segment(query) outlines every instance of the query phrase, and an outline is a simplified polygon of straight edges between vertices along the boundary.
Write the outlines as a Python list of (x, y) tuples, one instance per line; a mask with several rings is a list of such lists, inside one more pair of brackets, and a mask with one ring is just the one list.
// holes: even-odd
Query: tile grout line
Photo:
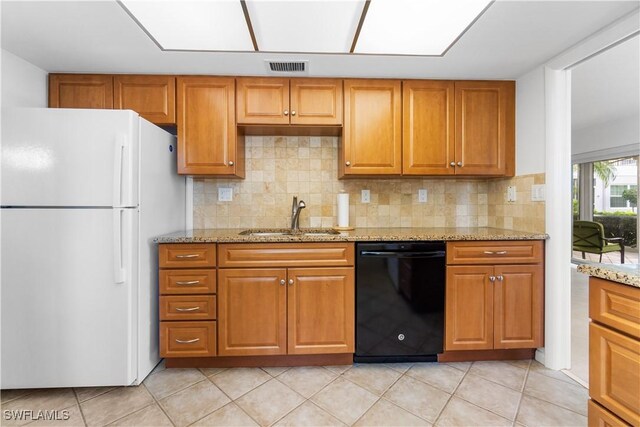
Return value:
[[(275, 377), (273, 379), (277, 381), (295, 393), (303, 397), (303, 401), (299, 404), (297, 405), (270, 424), (269, 423), (269, 427), (274, 425), (283, 419), (298, 408), (308, 401), (310, 401), (310, 398), (307, 398), (290, 387), (279, 380)], [(334, 418), (339, 419), (331, 414), (330, 413)], [(312, 403), (313, 405), (313, 402), (309, 402)]]
[(82, 409), (81, 403), (79, 400), (78, 395), (75, 388), (72, 388), (72, 392), (73, 392), (76, 399), (81, 417), (83, 422), (85, 426), (88, 426), (84, 413)]
[(460, 386), (471, 370), (471, 368), (475, 362), (471, 362), (468, 369), (464, 372), (464, 374), (455, 388), (452, 392), (447, 400), (447, 401), (440, 411), (433, 423), (433, 426), (436, 426), (442, 415), (454, 396)]
[(526, 384), (528, 380), (529, 374), (531, 370), (531, 368), (532, 362), (530, 361), (525, 375), (525, 379), (523, 383), (522, 390), (520, 394), (520, 399), (519, 399), (514, 418), (512, 425), (513, 426), (515, 426), (517, 421), (521, 406), (524, 395), (524, 389), (526, 388)]

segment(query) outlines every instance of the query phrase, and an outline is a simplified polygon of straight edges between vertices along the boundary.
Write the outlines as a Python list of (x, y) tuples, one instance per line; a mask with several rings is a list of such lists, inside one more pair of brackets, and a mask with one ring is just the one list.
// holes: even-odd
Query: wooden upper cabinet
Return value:
[(68, 74), (49, 74), (49, 107), (54, 108), (76, 108), (99, 109), (113, 109), (113, 76), (109, 75), (90, 75)]
[(336, 79), (315, 79), (311, 78), (297, 79), (275, 78), (237, 78), (237, 124), (255, 125), (253, 124), (274, 125), (332, 126), (342, 124), (343, 98), (342, 80)]
[(354, 353), (355, 312), (354, 269), (350, 267), (338, 267), (336, 268), (293, 268), (288, 270), (288, 354)]
[(175, 77), (164, 75), (116, 75), (114, 78), (114, 108), (119, 109), (129, 109), (137, 112), (144, 118), (156, 124), (167, 125), (175, 124), (176, 119), (175, 110)]
[(415, 80), (403, 82), (403, 141), (402, 145), (403, 155), (402, 174), (407, 175), (455, 175), (455, 118), (454, 81), (445, 81)]
[(493, 267), (487, 266), (448, 266), (446, 275), (445, 322), (445, 350), (478, 350), (494, 348), (493, 306), (494, 302), (492, 285), (490, 278), (493, 273)]
[(343, 116), (343, 91), (342, 80), (336, 79), (290, 79), (290, 123), (293, 125), (341, 125)]
[(339, 177), (366, 175), (400, 175), (402, 171), (402, 158), (401, 115), (402, 111), (401, 96), (401, 82), (396, 80), (381, 80), (366, 79), (362, 80), (344, 80), (344, 87), (345, 98), (344, 103), (344, 126), (342, 142), (342, 148), (339, 152)]
[(510, 265), (496, 266), (494, 272), (496, 279), (494, 283), (494, 349), (533, 348), (541, 347), (543, 343), (543, 321), (544, 315), (543, 300), (544, 296), (543, 281), (543, 268), (541, 264), (535, 265)]
[(289, 80), (285, 78), (237, 78), (237, 124), (289, 124)]
[(515, 81), (455, 81), (455, 102), (456, 106), (455, 129), (456, 175), (505, 175), (510, 176), (514, 175), (515, 160)]
[(233, 78), (206, 77), (177, 77), (178, 173), (187, 174), (244, 177), (244, 145), (237, 135), (235, 125), (235, 82)]

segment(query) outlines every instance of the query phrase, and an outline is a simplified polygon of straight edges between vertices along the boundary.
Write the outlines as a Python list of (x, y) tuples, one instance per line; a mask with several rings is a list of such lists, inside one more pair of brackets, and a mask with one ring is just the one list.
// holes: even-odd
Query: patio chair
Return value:
[(573, 226), (573, 250), (582, 252), (582, 258), (585, 259), (585, 252), (599, 254), (600, 256), (599, 262), (602, 262), (602, 255), (605, 253), (620, 251), (621, 255), (621, 263), (624, 264), (624, 246), (622, 237), (606, 238), (604, 232), (604, 228), (602, 224), (591, 221), (574, 221)]

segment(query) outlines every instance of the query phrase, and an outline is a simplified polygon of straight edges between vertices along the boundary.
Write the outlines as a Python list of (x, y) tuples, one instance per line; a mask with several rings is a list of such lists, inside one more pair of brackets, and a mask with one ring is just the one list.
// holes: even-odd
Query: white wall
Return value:
[(522, 175), (545, 172), (545, 76), (543, 67), (537, 67), (516, 80), (516, 175)]
[(1, 51), (1, 103), (2, 107), (47, 107), (47, 72), (42, 69), (3, 49)]
[(586, 153), (616, 148), (624, 146), (636, 145), (636, 155), (640, 149), (640, 118), (635, 115), (603, 123), (572, 130), (572, 156)]

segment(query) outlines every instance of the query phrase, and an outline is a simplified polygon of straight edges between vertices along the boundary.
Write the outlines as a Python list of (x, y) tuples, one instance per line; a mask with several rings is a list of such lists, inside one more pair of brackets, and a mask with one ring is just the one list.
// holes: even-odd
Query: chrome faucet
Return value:
[(291, 232), (295, 232), (299, 231), (299, 220), (300, 214), (302, 209), (306, 207), (305, 202), (301, 200), (298, 204), (297, 196), (294, 196), (293, 199), (292, 209), (291, 226)]

